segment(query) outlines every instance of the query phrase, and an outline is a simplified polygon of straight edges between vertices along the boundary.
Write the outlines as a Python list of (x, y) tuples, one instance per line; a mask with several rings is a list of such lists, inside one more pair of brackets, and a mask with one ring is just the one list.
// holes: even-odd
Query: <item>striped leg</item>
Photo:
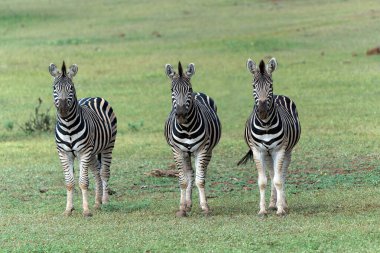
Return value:
[(284, 160), (286, 165), (287, 161), (284, 149), (278, 151), (272, 153), (272, 154), (274, 162), (274, 177), (273, 181), (277, 192), (277, 215), (285, 215), (286, 213), (287, 212), (283, 209), (286, 207), (284, 186), (285, 186), (283, 170)]
[(109, 188), (108, 183), (110, 176), (110, 167), (112, 158), (112, 154), (113, 146), (111, 146), (101, 153), (101, 168), (100, 172), (102, 183), (103, 193), (102, 202), (103, 204), (107, 204), (109, 200)]
[(83, 216), (88, 217), (92, 216), (92, 214), (89, 209), (88, 202), (88, 187), (89, 185), (88, 170), (91, 165), (93, 157), (86, 155), (82, 155), (84, 156), (79, 157), (79, 164), (80, 168), (79, 179), (79, 183), (82, 193), (82, 194)]
[(180, 201), (180, 207), (176, 214), (179, 217), (184, 217), (186, 216), (186, 212), (188, 205), (191, 209), (191, 196), (192, 184), (192, 180), (189, 180), (189, 175), (192, 175), (191, 160), (191, 159), (188, 153), (182, 152), (183, 151), (174, 150), (174, 157), (177, 167), (179, 171), (179, 182), (181, 194)]
[(205, 214), (208, 214), (210, 211), (207, 201), (206, 195), (205, 192), (205, 181), (207, 169), (207, 167), (210, 161), (212, 154), (211, 152), (201, 152), (195, 155), (196, 176), (196, 177), (195, 181), (198, 188), (199, 194), (199, 199), (201, 208)]
[(258, 214), (259, 216), (263, 216), (267, 215), (266, 205), (265, 200), (265, 191), (267, 183), (266, 168), (266, 162), (269, 158), (268, 157), (269, 155), (265, 152), (260, 152), (253, 148), (254, 149), (252, 149), (255, 162), (258, 173), (258, 183), (260, 194), (260, 210)]
[(102, 200), (102, 181), (100, 175), (100, 163), (97, 158), (98, 157), (94, 157), (90, 160), (92, 160), (91, 170), (92, 170), (94, 176), (95, 184), (95, 203), (94, 207), (95, 209), (99, 209), (101, 208)]
[(74, 170), (73, 172), (74, 164), (74, 157), (72, 153), (67, 153), (63, 151), (58, 150), (58, 152), (62, 167), (64, 172), (66, 189), (67, 191), (67, 195), (66, 208), (64, 212), (65, 217), (66, 216), (70, 216), (71, 215), (73, 210), (74, 210), (73, 201), (74, 185), (75, 187), (74, 176)]
[(286, 152), (283, 164), (282, 173), (283, 182), (284, 186), (283, 185), (284, 191), (284, 198), (283, 207), (286, 213), (287, 211), (288, 213), (288, 207), (286, 199), (285, 186), (287, 171), (291, 161), (291, 152), (287, 153)]
[(271, 180), (271, 193), (269, 207), (270, 210), (276, 210), (277, 208), (276, 209), (277, 196), (277, 192), (273, 181), (274, 175), (273, 160), (271, 156), (267, 156), (268, 159), (266, 161), (267, 169), (269, 169), (269, 172)]
[(190, 212), (192, 208), (192, 192), (194, 176), (194, 172), (191, 166), (191, 158), (189, 155), (188, 161), (188, 165), (185, 167), (187, 168), (184, 172), (186, 178), (188, 183), (186, 191), (186, 212)]

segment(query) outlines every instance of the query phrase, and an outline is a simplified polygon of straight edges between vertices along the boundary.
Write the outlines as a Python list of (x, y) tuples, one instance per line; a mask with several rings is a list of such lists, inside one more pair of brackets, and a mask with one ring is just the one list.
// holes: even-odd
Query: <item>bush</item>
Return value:
[(49, 132), (53, 130), (55, 125), (56, 120), (55, 117), (54, 117), (49, 114), (50, 110), (50, 108), (46, 109), (46, 112), (40, 112), (40, 110), (42, 103), (43, 102), (41, 98), (38, 98), (38, 104), (36, 108), (35, 109), (34, 114), (31, 115), (30, 119), (26, 122), (24, 124), (21, 128), (25, 133), (30, 134), (34, 132)]

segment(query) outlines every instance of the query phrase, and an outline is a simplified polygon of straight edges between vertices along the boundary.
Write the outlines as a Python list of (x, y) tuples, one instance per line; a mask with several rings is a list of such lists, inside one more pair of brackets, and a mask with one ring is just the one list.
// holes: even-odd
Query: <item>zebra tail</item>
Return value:
[(246, 164), (248, 160), (253, 160), (253, 153), (251, 149), (247, 152), (247, 153), (237, 164), (238, 166)]

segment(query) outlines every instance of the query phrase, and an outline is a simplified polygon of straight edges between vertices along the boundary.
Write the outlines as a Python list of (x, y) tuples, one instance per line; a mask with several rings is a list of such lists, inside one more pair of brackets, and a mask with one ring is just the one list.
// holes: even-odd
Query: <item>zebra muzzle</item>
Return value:
[(260, 119), (266, 119), (268, 115), (268, 109), (266, 104), (265, 102), (263, 103), (259, 103), (257, 112)]
[(59, 99), (58, 104), (57, 110), (60, 116), (63, 117), (67, 116), (69, 109), (68, 105), (67, 100), (65, 100)]

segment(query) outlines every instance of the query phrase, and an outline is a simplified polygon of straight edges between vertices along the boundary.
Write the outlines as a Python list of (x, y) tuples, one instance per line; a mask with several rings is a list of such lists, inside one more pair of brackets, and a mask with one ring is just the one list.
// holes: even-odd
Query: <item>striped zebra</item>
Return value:
[(64, 173), (67, 192), (67, 204), (64, 214), (69, 217), (74, 209), (73, 204), (74, 178), (74, 158), (78, 156), (80, 170), (79, 183), (82, 192), (83, 210), (84, 217), (92, 216), (88, 206), (88, 188), (89, 184), (88, 169), (92, 170), (95, 180), (95, 209), (99, 209), (102, 203), (104, 204), (108, 202), (108, 182), (110, 175), (110, 166), (112, 158), (112, 151), (115, 144), (117, 120), (112, 108), (104, 98), (84, 98), (78, 101), (76, 95), (75, 87), (72, 79), (76, 74), (78, 70), (77, 65), (72, 65), (67, 72), (64, 61), (60, 73), (55, 64), (50, 64), (49, 69), (50, 74), (54, 77), (53, 86), (53, 91), (54, 103), (57, 110), (57, 121), (55, 131), (55, 138), (59, 157)]
[(287, 211), (287, 204), (285, 194), (285, 179), (288, 167), (290, 163), (292, 150), (299, 140), (301, 132), (301, 128), (295, 103), (292, 100), (285, 96), (273, 94), (273, 88), (272, 73), (277, 67), (277, 61), (273, 58), (267, 63), (267, 67), (262, 60), (258, 66), (249, 58), (247, 62), (247, 68), (253, 75), (253, 95), (255, 104), (252, 112), (246, 123), (245, 134), (245, 139), (250, 149), (248, 153), (239, 161), (238, 165), (243, 164), (253, 157), (258, 171), (258, 184), (260, 192), (260, 208), (259, 215), (262, 216), (267, 214), (265, 202), (265, 190), (267, 182), (266, 169), (269, 169), (271, 180), (271, 195), (269, 208), (273, 210), (277, 210), (277, 215), (285, 215)]
[(170, 64), (165, 64), (166, 74), (171, 80), (172, 109), (165, 124), (165, 135), (167, 142), (171, 147), (176, 164), (179, 171), (179, 182), (181, 193), (179, 211), (175, 214), (179, 217), (184, 217), (191, 211), (192, 203), (192, 189), (194, 173), (191, 163), (191, 155), (195, 160), (195, 166), (196, 170), (195, 183), (199, 191), (199, 195), (200, 207), (206, 215), (210, 212), (205, 193), (205, 183), (206, 171), (212, 155), (212, 151), (219, 141), (221, 134), (221, 125), (217, 113), (217, 108), (212, 98), (202, 93), (194, 93), (189, 79), (195, 74), (195, 67), (193, 63), (189, 64), (186, 72), (184, 74), (180, 61), (178, 67), (178, 75)]

